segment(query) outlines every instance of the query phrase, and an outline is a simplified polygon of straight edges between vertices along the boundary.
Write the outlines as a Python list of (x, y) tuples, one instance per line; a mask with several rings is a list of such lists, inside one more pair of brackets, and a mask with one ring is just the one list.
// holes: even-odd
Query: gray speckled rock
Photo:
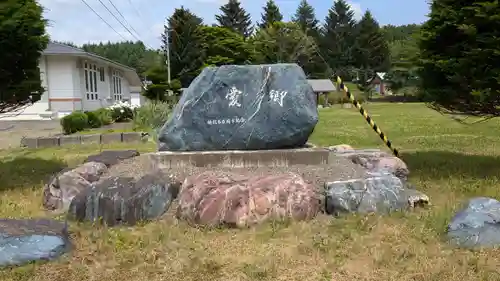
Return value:
[(337, 215), (341, 213), (385, 213), (428, 204), (430, 199), (424, 194), (414, 189), (409, 188), (397, 177), (390, 173), (382, 172), (380, 173), (368, 173), (364, 178), (338, 181), (325, 183), (326, 193), (325, 203), (327, 213)]
[(315, 95), (302, 69), (296, 64), (275, 64), (269, 65), (226, 66), (205, 68), (184, 92), (171, 117), (160, 130), (158, 136), (159, 151), (239, 150), (249, 150), (293, 148), (305, 145), (318, 120)]
[(46, 219), (0, 219), (0, 267), (6, 267), (26, 264), (35, 261), (42, 260), (47, 261), (58, 257), (70, 249), (70, 244), (67, 226), (65, 222)]
[(74, 197), (69, 208), (68, 215), (71, 219), (82, 221), (101, 222), (109, 226), (121, 224), (133, 225), (139, 222), (157, 218), (166, 212), (177, 195), (181, 184), (174, 179), (158, 173), (151, 173), (145, 175), (135, 182), (133, 177), (112, 177), (103, 179), (93, 185), (89, 188)]
[(447, 228), (447, 235), (450, 242), (455, 245), (466, 248), (483, 247), (496, 247), (500, 246), (500, 202), (492, 198), (478, 197), (470, 200), (465, 208), (458, 212), (452, 219)]

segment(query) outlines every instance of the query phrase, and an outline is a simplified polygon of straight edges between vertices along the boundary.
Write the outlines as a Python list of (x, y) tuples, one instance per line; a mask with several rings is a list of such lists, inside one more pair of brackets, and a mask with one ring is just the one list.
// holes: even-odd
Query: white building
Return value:
[(54, 118), (59, 118), (76, 110), (94, 110), (111, 105), (117, 101), (124, 101), (139, 105), (143, 99), (140, 93), (142, 89), (142, 82), (134, 69), (94, 54), (86, 52), (80, 49), (57, 43), (50, 42), (43, 53), (39, 63), (42, 85), (45, 90), (39, 101), (21, 110), (0, 115), (0, 120), (42, 120)]

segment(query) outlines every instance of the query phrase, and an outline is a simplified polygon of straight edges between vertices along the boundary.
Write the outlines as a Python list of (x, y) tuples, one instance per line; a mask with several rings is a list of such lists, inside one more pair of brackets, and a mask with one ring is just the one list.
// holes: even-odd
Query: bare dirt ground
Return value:
[[(54, 120), (40, 121), (36, 120), (30, 121), (6, 121), (0, 120), (0, 150), (20, 147), (20, 142), (23, 137), (45, 137), (49, 136), (62, 135), (62, 132), (59, 120)], [(118, 130), (118, 131), (127, 129), (131, 127), (130, 123), (115, 123), (110, 125), (104, 126), (96, 130), (93, 130), (95, 134), (104, 133), (110, 130)]]
[(20, 142), (23, 137), (41, 137), (55, 135), (61, 133), (61, 128), (58, 120), (42, 121), (0, 121), (0, 150), (5, 149), (20, 147)]

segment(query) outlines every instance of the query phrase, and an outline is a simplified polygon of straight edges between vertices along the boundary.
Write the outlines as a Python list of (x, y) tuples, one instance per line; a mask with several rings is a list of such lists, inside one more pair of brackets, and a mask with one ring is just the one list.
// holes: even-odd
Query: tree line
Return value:
[(210, 25), (204, 24), (203, 20), (191, 11), (183, 7), (177, 8), (168, 20), (169, 29), (164, 31), (162, 50), (166, 51), (167, 41), (166, 31), (170, 33), (171, 68), (175, 78), (179, 80), (183, 86), (187, 86), (200, 71), (204, 67), (209, 65), (283, 63), (295, 62), (302, 66), (307, 76), (311, 78), (330, 78), (335, 73), (341, 74), (347, 80), (354, 78), (358, 70), (374, 73), (387, 71), (391, 68), (389, 44), (384, 31), (368, 10), (358, 23), (354, 18), (354, 12), (345, 0), (336, 0), (322, 23), (317, 19), (314, 8), (305, 0), (301, 1), (290, 22), (285, 22), (279, 8), (273, 0), (268, 0), (263, 9), (260, 21), (252, 24), (250, 15), (242, 6), (238, 0), (230, 0), (220, 7), (220, 13), (215, 16), (216, 24)]
[[(219, 14), (215, 15), (216, 24), (206, 25), (201, 18), (191, 11), (183, 7), (177, 8), (168, 19), (168, 25), (162, 35), (162, 46), (160, 50), (148, 50), (142, 42), (128, 42), (89, 44), (80, 47), (86, 50), (135, 68), (142, 77), (152, 82), (146, 95), (150, 98), (159, 99), (166, 99), (166, 91), (188, 86), (204, 67), (232, 64), (298, 63), (309, 78), (328, 79), (335, 73), (347, 81), (356, 80), (365, 81), (374, 76), (374, 72), (389, 72), (395, 65), (397, 70), (391, 77), (401, 85), (393, 90), (403, 87), (411, 75), (410, 71), (415, 65), (407, 63), (409, 56), (414, 57), (408, 51), (414, 51), (408, 42), (419, 29), (419, 25), (389, 26), (381, 27), (370, 12), (366, 11), (360, 21), (355, 20), (354, 12), (345, 0), (335, 0), (323, 22), (317, 19), (314, 8), (305, 0), (301, 1), (289, 22), (284, 22), (279, 8), (273, 0), (268, 0), (263, 9), (260, 21), (254, 24), (249, 14), (238, 0), (231, 0), (221, 6)], [(167, 78), (166, 59), (167, 37), (169, 40), (172, 81), (168, 83)]]
[[(406, 46), (405, 42), (419, 29), (417, 25), (381, 27), (370, 11), (366, 11), (359, 22), (355, 20), (354, 12), (346, 0), (335, 0), (323, 22), (317, 19), (314, 8), (305, 0), (301, 1), (290, 21), (285, 22), (279, 8), (273, 0), (268, 0), (263, 8), (260, 21), (254, 24), (251, 20), (250, 14), (244, 9), (238, 0), (231, 0), (221, 6), (219, 14), (215, 15), (216, 24), (206, 25), (201, 18), (191, 11), (183, 7), (177, 8), (168, 19), (168, 23), (162, 36), (162, 50), (165, 54), (169, 45), (172, 77), (175, 81), (170, 88), (187, 87), (204, 67), (231, 64), (252, 64), (297, 63), (302, 67), (308, 78), (317, 79), (331, 79), (334, 74), (339, 75), (345, 80), (367, 81), (377, 72), (388, 72), (400, 58), (391, 55), (392, 46)], [(164, 79), (165, 65), (158, 65), (146, 74), (155, 85), (149, 97), (160, 96), (157, 90), (162, 91), (169, 87)], [(411, 76), (400, 68), (401, 76)]]
[[(390, 87), (394, 90), (412, 86), (418, 89), (419, 96), (439, 110), (477, 115), (500, 116), (500, 67), (495, 63), (500, 57), (500, 21), (498, 17), (500, 6), (498, 1), (471, 1), (464, 3), (442, 0), (435, 0), (430, 3), (431, 10), (428, 20), (423, 25), (387, 26), (382, 27), (368, 10), (358, 22), (354, 18), (354, 12), (345, 0), (335, 0), (323, 22), (316, 18), (314, 9), (306, 0), (302, 0), (291, 20), (285, 23), (279, 8), (273, 0), (269, 0), (263, 8), (260, 21), (252, 23), (250, 16), (237, 0), (229, 0), (215, 17), (216, 24), (205, 24), (200, 17), (184, 7), (177, 8), (170, 17), (162, 37), (163, 44), (161, 50), (148, 50), (142, 42), (132, 42), (85, 44), (83, 49), (136, 68), (141, 76), (153, 82), (147, 94), (152, 98), (164, 99), (165, 90), (186, 87), (205, 66), (232, 64), (250, 64), (294, 62), (302, 66), (307, 76), (311, 78), (332, 78), (332, 74), (340, 74), (344, 80), (364, 81), (375, 72), (388, 72)], [(0, 3), (0, 33), (10, 35), (0, 37), (0, 113), (38, 100), (42, 92), (38, 62), (42, 51), (46, 48), (49, 38), (46, 33), (47, 22), (42, 15), (43, 9), (36, 0), (8, 1)], [(164, 56), (167, 37), (170, 45), (172, 82), (168, 84)]]
[[(398, 52), (398, 48), (405, 49), (407, 40), (418, 30), (418, 25), (381, 27), (371, 13), (367, 10), (360, 21), (354, 20), (354, 12), (345, 0), (336, 0), (322, 23), (317, 19), (314, 8), (305, 0), (301, 1), (290, 22), (284, 22), (279, 8), (273, 0), (269, 0), (265, 5), (259, 22), (253, 23), (249, 14), (238, 0), (230, 0), (220, 7), (220, 13), (215, 16), (216, 23), (211, 25), (205, 24), (202, 19), (188, 9), (180, 6), (168, 19), (168, 25), (162, 35), (162, 50), (147, 50), (142, 42), (131, 42), (88, 44), (81, 46), (83, 49), (136, 68), (141, 75), (154, 83), (150, 88), (149, 97), (162, 97), (166, 89), (175, 89), (188, 86), (204, 67), (232, 64), (297, 63), (302, 66), (308, 78), (329, 79), (335, 72), (348, 81), (358, 78), (365, 81), (373, 76), (375, 72), (388, 72), (398, 62), (400, 54), (393, 56), (391, 50)], [(169, 32), (170, 64), (173, 82), (169, 85), (166, 80), (165, 54), (167, 45), (167, 32)]]

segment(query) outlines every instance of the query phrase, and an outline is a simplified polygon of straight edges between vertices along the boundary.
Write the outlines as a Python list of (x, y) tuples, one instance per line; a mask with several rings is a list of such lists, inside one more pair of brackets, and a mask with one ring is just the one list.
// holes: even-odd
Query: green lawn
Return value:
[[(453, 213), (468, 198), (475, 196), (500, 196), (500, 119), (472, 125), (463, 125), (428, 109), (423, 104), (367, 104), (366, 108), (401, 153), (411, 170), (411, 181), (431, 198), (433, 204), (429, 209), (408, 213), (400, 213), (385, 217), (375, 216), (350, 216), (336, 219), (320, 215), (315, 221), (289, 224), (266, 224), (250, 230), (196, 230), (167, 216), (163, 221), (132, 228), (99, 228), (75, 225), (71, 227), (75, 248), (71, 254), (55, 262), (0, 271), (0, 280), (194, 280), (336, 280), (390, 280), (449, 281), (500, 280), (500, 250), (459, 250), (447, 246), (442, 237), (447, 223)], [(2, 159), (0, 166), (0, 217), (29, 217), (46, 216), (40, 206), (43, 180), (65, 165), (74, 165), (90, 154), (111, 146), (93, 146), (38, 150), (16, 150), (0, 152)], [(318, 145), (350, 144), (356, 147), (378, 147), (384, 149), (384, 145), (355, 109), (320, 109), (320, 121), (310, 141)], [(133, 145), (143, 151), (149, 151), (155, 148), (153, 143)], [(117, 144), (112, 148), (124, 148), (126, 144)]]
[(85, 129), (87, 130), (80, 131), (74, 134), (82, 135), (97, 134), (118, 133), (130, 132), (141, 131), (137, 129), (134, 129), (133, 125), (130, 123), (115, 123), (110, 125), (99, 128)]

